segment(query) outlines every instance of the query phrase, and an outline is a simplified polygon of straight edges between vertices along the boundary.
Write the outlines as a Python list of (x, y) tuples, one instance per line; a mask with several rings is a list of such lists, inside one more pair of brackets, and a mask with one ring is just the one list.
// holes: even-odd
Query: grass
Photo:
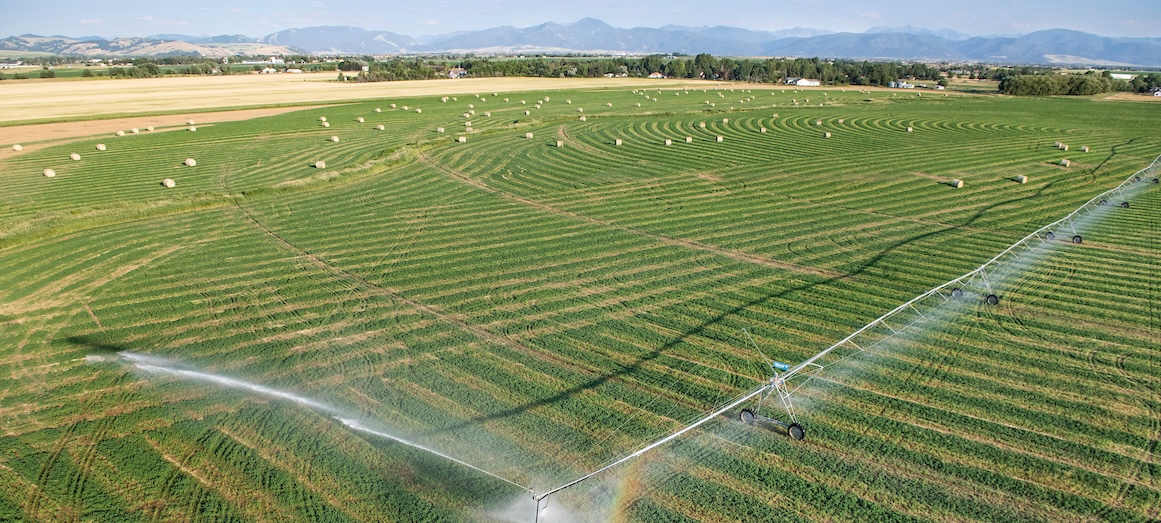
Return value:
[[(918, 293), (974, 268), (1010, 244), (1148, 164), (1161, 149), (1154, 106), (1113, 102), (856, 91), (638, 91), (623, 89), (466, 94), (364, 102), (173, 132), (100, 139), (110, 150), (97, 154), (88, 139), (3, 159), (0, 215), (0, 415), (6, 420), (0, 440), (0, 515), (17, 519), (498, 521), (520, 490), (430, 454), (349, 429), (322, 412), (240, 390), (134, 371), (122, 362), (88, 363), (84, 356), (127, 350), (173, 358), (188, 366), (306, 395), (525, 485), (545, 490), (618, 458), (760, 383), (766, 371), (739, 331), (745, 327), (772, 358), (797, 363)], [(574, 507), (591, 520), (1141, 521), (1157, 518), (1161, 503), (1153, 462), (1158, 420), (1157, 190), (1154, 185), (1086, 232), (1084, 245), (1057, 247), (1043, 262), (1002, 286), (1000, 306), (969, 303), (891, 345), (832, 369), (800, 393), (799, 414), (809, 433), (804, 443), (723, 418), (614, 472), (559, 494), (552, 507)], [(1070, 144), (1073, 168), (1060, 168), (1054, 140)]]

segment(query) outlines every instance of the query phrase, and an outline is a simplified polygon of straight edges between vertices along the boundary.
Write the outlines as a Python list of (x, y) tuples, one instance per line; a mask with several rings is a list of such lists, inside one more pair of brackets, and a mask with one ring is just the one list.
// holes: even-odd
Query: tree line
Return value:
[(1129, 81), (1114, 79), (1108, 71), (1090, 71), (1080, 74), (1053, 74), (1011, 75), (1003, 77), (1000, 81), (998, 89), (1003, 94), (1022, 96), (1084, 95), (1091, 95), (1116, 91), (1146, 92), (1161, 86), (1161, 73), (1137, 76)]

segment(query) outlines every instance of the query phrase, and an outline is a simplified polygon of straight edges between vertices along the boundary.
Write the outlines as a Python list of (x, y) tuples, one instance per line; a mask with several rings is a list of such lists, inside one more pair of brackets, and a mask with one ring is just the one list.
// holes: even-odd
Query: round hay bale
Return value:
[(523, 105), (526, 105), (526, 100), (522, 100), (519, 102)]
[(125, 136), (125, 132), (121, 130), (117, 130), (119, 131), (116, 131), (115, 136), (120, 137), (121, 137)]
[(1081, 150), (1083, 153), (1087, 153), (1090, 152), (1090, 147), (1088, 146), (1083, 146), (1082, 145)]
[(664, 142), (666, 146), (668, 146), (672, 145), (672, 140), (670, 139), (665, 139)]
[(779, 117), (778, 113), (773, 113), (772, 116), (772, 118), (776, 118), (775, 119)]
[(445, 131), (446, 130), (442, 127), (438, 127), (437, 130), (438, 133), (444, 133)]
[(723, 118), (722, 123), (724, 124), (728, 124), (729, 122), (729, 118)]
[(188, 119), (186, 123), (188, 125), (195, 125), (195, 121), (192, 119)]
[(74, 161), (79, 161), (81, 158), (79, 154), (75, 153), (71, 153), (69, 156), (70, 159)]
[(193, 126), (191, 126), (187, 129), (191, 132), (196, 132), (197, 128)]
[(51, 169), (44, 169), (42, 173), (44, 177), (46, 177), (51, 178), (56, 176), (55, 170)]
[(524, 110), (524, 115), (530, 115), (530, 111), (526, 110), (525, 112)]
[(130, 131), (130, 133), (135, 134), (139, 134), (140, 132), (138, 128), (132, 128)]
[(906, 128), (906, 132), (910, 133), (913, 132), (913, 128), (909, 126), (909, 127)]
[(469, 115), (474, 115), (477, 113), (473, 110), (469, 110)]
[(701, 122), (700, 121), (699, 126), (701, 129), (705, 129), (706, 128), (706, 124), (705, 122)]
[(1060, 162), (1060, 165), (1066, 167), (1070, 167), (1071, 163), (1070, 160), (1066, 159), (1062, 159)]
[(685, 142), (688, 143), (692, 143), (693, 139), (690, 135), (685, 138)]
[(420, 108), (416, 108), (415, 110), (417, 114), (418, 114), (422, 113), (422, 109)]
[(545, 103), (546, 102), (550, 101), (550, 97), (546, 96), (544, 98)]
[(824, 138), (831, 138), (832, 136), (833, 135), (829, 132), (824, 132)]
[(465, 127), (470, 127), (472, 126), (472, 122), (471, 121), (467, 121), (464, 123)]
[(578, 112), (579, 112), (583, 113), (584, 109), (582, 108), (578, 108)]
[(466, 143), (466, 138), (465, 136), (461, 136), (457, 139), (459, 143)]
[(320, 122), (327, 122), (327, 118), (324, 116), (320, 116), (319, 119)]
[(556, 147), (563, 147), (564, 143), (562, 140), (558, 140), (556, 143)]
[(164, 187), (169, 188), (173, 188), (176, 184), (174, 180), (170, 178), (165, 178), (161, 183)]
[(154, 131), (154, 127), (152, 126), (148, 126), (144, 129), (148, 132), (152, 132)]
[(607, 107), (611, 107), (614, 105), (611, 102), (609, 103), (607, 103)]
[(504, 98), (504, 102), (509, 102), (509, 98)]
[(326, 162), (320, 160), (315, 162), (314, 167), (317, 169), (325, 169), (326, 167)]
[(1062, 147), (1061, 145), (1060, 150), (1064, 151), (1068, 151), (1069, 150), (1069, 146), (1066, 144), (1062, 144)]
[(328, 128), (330, 127), (330, 123), (328, 122), (323, 122), (321, 127)]
[(484, 115), (484, 117), (489, 117), (491, 116), (490, 112), (485, 112)]
[(581, 122), (587, 121), (587, 117), (583, 116), (582, 115), (579, 119), (579, 121), (583, 121)]
[(185, 165), (189, 167), (193, 167), (197, 165), (196, 161), (195, 160), (191, 158), (187, 158), (184, 162), (184, 166)]
[(1015, 179), (1016, 182), (1022, 184), (1026, 184), (1028, 180), (1028, 177), (1024, 175), (1017, 175)]
[(621, 146), (623, 143), (622, 139), (618, 139), (620, 138), (614, 140), (616, 141), (614, 142), (616, 146)]
[(566, 104), (572, 104), (571, 99), (567, 99), (566, 102)]
[(381, 124), (377, 126), (377, 130), (383, 131), (385, 130), (385, 126)]
[(724, 137), (720, 135), (716, 137), (716, 141), (719, 143), (723, 142), (724, 141)]
[(468, 107), (469, 109), (473, 109), (474, 108), (474, 104), (468, 104)]
[(964, 184), (965, 183), (961, 180), (956, 179), (951, 181), (949, 185), (954, 188), (957, 189), (963, 188)]
[(844, 124), (845, 122), (845, 120), (843, 119), (839, 119), (838, 122), (838, 124)]
[(822, 121), (820, 120), (816, 120), (816, 126), (820, 126), (822, 125)]
[(636, 107), (641, 107), (641, 103), (637, 102), (639, 103), (636, 103)]
[(22, 151), (23, 147), (19, 144), (15, 144), (12, 146), (12, 150), (16, 152), (18, 152)]
[(532, 139), (534, 136), (532, 132), (528, 132), (525, 134), (525, 138), (528, 139)]
[(331, 135), (333, 136), (330, 137), (330, 141), (334, 143), (338, 143), (340, 141), (338, 136)]
[(409, 110), (409, 107), (405, 105), (403, 107), (402, 105), (402, 110), (407, 111)]
[(458, 101), (458, 97), (454, 97), (454, 96), (450, 99), (453, 101)]
[(376, 113), (381, 113), (381, 108), (375, 108), (374, 111)]
[(362, 117), (358, 117), (357, 120), (358, 123), (365, 123), (365, 119)]
[(391, 105), (390, 103), (390, 108), (394, 109), (398, 106), (396, 104), (392, 103)]
[(760, 130), (761, 133), (767, 133), (767, 128), (763, 127), (761, 127)]

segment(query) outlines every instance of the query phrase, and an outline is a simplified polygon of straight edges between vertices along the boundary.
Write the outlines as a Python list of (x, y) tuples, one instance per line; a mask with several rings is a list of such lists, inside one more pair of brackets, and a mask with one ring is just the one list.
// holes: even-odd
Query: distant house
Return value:
[(13, 63), (0, 63), (0, 69), (10, 69), (24, 66), (22, 61), (18, 61)]
[(1132, 74), (1120, 73), (1110, 73), (1110, 78), (1118, 80), (1130, 80), (1134, 79), (1137, 75)]
[(1155, 88), (1152, 92), (1153, 96), (1157, 97), (1161, 97), (1161, 88)]
[(803, 78), (793, 77), (791, 78), (785, 78), (784, 83), (788, 85), (803, 86), (819, 86), (822, 84), (819, 80)]
[(268, 67), (265, 68), (261, 70), (261, 74), (274, 74), (279, 72), (275, 69)]
[(455, 79), (463, 77), (467, 75), (465, 68), (456, 67), (449, 69), (448, 74), (448, 78)]
[(893, 88), (897, 88), (908, 89), (915, 88), (915, 84), (910, 84), (904, 81), (892, 81), (888, 83), (888, 87)]
[(294, 68), (290, 68), (285, 70), (286, 73), (299, 74), (303, 73), (303, 69)]
[(665, 75), (659, 72), (654, 72), (649, 75), (648, 74), (648, 78), (655, 79), (664, 79)]

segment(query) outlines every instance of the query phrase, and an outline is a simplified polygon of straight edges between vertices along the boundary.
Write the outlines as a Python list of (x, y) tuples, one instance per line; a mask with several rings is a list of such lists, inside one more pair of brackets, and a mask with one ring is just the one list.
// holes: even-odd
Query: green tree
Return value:
[(88, 68), (86, 68), (82, 71), (81, 76), (83, 77), (90, 78), (95, 76), (92, 70)]

